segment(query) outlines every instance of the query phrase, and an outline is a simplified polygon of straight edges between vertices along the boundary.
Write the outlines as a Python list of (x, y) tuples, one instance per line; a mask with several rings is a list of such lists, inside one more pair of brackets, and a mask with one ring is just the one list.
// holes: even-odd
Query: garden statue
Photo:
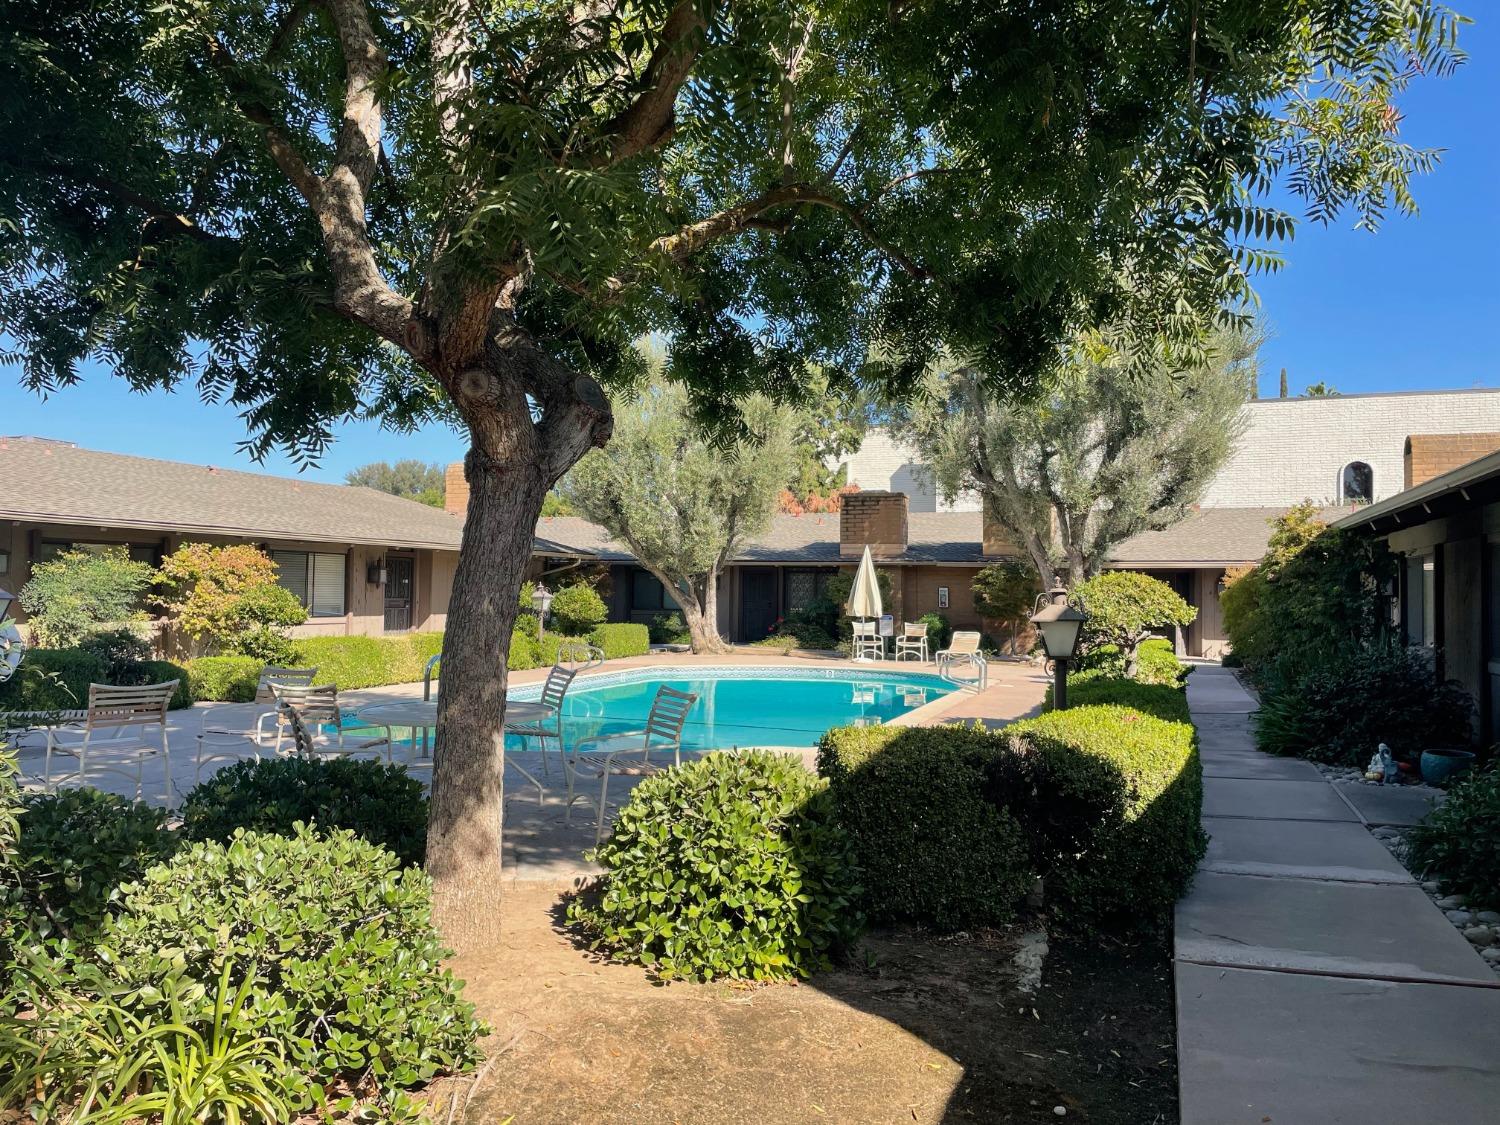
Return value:
[(1379, 781), (1385, 784), (1396, 784), (1399, 779), (1399, 771), (1390, 747), (1382, 742), (1371, 759), (1365, 774), (1368, 780)]

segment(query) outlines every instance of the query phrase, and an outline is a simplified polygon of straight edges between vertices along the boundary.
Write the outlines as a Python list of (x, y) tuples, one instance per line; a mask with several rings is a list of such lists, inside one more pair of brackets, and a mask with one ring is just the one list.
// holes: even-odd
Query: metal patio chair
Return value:
[(380, 724), (360, 723), (356, 729), (384, 731), (381, 737), (360, 736), (352, 741), (347, 737), (344, 715), (338, 701), (338, 690), (335, 685), (297, 686), (273, 684), (272, 689), (289, 727), (293, 716), (301, 719), (308, 737), (296, 746), (296, 754), (305, 757), (344, 757), (383, 746), (387, 764), (393, 762), (393, 745), (390, 726)]
[[(135, 780), (135, 800), (142, 799), (144, 763), (159, 753), (163, 762), (164, 796), (169, 809), (173, 803), (166, 712), (179, 683), (178, 679), (164, 683), (138, 686), (89, 685), (88, 706), (79, 727), (47, 727), (43, 786), (51, 793), (60, 784), (75, 779), (82, 785), (90, 771), (113, 773)], [(77, 769), (54, 779), (52, 775), (52, 759), (55, 753), (77, 758)], [(135, 765), (134, 773), (118, 764), (117, 753)], [(106, 765), (96, 764), (98, 754), (109, 755), (113, 760)], [(96, 756), (95, 765), (90, 766), (90, 755)]]
[(928, 628), (925, 622), (905, 622), (903, 626), (903, 630), (896, 640), (895, 660), (899, 661), (904, 657), (915, 657), (923, 663), (929, 662), (928, 637)]

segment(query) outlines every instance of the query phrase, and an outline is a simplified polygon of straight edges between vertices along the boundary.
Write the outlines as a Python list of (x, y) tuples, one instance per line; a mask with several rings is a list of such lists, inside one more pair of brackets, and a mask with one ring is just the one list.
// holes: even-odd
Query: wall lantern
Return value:
[(1051, 601), (1031, 616), (1030, 621), (1040, 633), (1045, 654), (1055, 665), (1054, 709), (1061, 710), (1067, 707), (1066, 688), (1067, 664), (1075, 658), (1079, 638), (1086, 619), (1084, 614), (1067, 603), (1067, 590), (1059, 585), (1053, 588), (1047, 596)]
[(539, 637), (544, 630), (545, 620), (554, 596), (543, 584), (538, 583), (534, 590), (532, 598), (532, 607), (538, 617)]
[(387, 572), (384, 559), (369, 562), (367, 570), (367, 583), (371, 585), (385, 585), (387, 581)]

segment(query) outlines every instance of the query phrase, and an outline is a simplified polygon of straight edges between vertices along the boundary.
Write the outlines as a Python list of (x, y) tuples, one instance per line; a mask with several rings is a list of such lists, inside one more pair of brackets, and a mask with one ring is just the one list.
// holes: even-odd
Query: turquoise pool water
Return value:
[(830, 727), (859, 724), (877, 725), (949, 693), (953, 687), (935, 676), (894, 674), (805, 677), (786, 674), (771, 678), (695, 672), (691, 675), (655, 675), (592, 686), (580, 678), (564, 703), (564, 730), (570, 746), (580, 739), (644, 727), (657, 688), (662, 685), (699, 695), (684, 729), (683, 749), (704, 750), (751, 746), (811, 747)]
[[(825, 731), (836, 726), (882, 723), (950, 693), (955, 688), (935, 675), (884, 671), (824, 670), (816, 674), (798, 670), (706, 668), (675, 674), (646, 670), (578, 678), (564, 703), (564, 734), (570, 747), (585, 739), (644, 727), (657, 688), (663, 685), (698, 695), (684, 730), (683, 749), (706, 750), (753, 746), (813, 747)], [(527, 685), (510, 693), (516, 700), (536, 700), (541, 685)], [(535, 750), (537, 742), (508, 737), (507, 751)], [(409, 739), (410, 731), (397, 728), (392, 733), (400, 742)]]

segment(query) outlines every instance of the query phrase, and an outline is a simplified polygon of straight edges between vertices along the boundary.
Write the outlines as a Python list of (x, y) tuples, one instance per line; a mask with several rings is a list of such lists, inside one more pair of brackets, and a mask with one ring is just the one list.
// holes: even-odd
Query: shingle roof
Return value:
[[(1242, 565), (1259, 561), (1265, 553), (1273, 521), (1289, 509), (1282, 507), (1215, 508), (1198, 509), (1179, 522), (1165, 529), (1139, 533), (1117, 546), (1110, 556), (1109, 563), (1118, 566), (1149, 567), (1157, 565), (1166, 567)], [(1348, 511), (1344, 508), (1329, 508), (1320, 513), (1324, 520), (1330, 522)]]
[(366, 488), (327, 484), (220, 468), (87, 450), (62, 441), (0, 437), (0, 518), (82, 526), (118, 526), (176, 532), (456, 550), (461, 542), (462, 520), (442, 510)]

